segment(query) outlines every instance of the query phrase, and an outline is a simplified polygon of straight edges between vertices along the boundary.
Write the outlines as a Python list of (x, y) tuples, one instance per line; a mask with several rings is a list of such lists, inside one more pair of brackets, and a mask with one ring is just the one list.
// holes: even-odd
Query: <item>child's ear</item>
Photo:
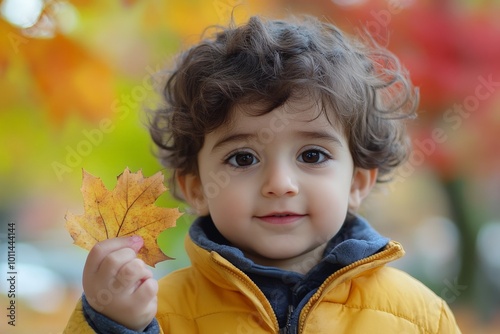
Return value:
[(196, 214), (200, 216), (208, 215), (209, 214), (207, 202), (204, 194), (201, 181), (199, 176), (194, 174), (183, 174), (177, 173), (176, 179), (180, 189), (186, 201), (192, 208), (196, 210)]
[(356, 167), (354, 171), (353, 179), (352, 180), (349, 198), (349, 211), (355, 212), (360, 206), (364, 198), (369, 194), (375, 183), (377, 178), (378, 173), (378, 169), (365, 169)]

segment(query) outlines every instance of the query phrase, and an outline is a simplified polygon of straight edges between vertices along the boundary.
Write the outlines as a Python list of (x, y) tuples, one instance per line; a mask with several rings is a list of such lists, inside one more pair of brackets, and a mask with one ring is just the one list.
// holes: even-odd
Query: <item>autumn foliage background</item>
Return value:
[[(458, 1), (364, 0), (207, 0), (166, 1), (28, 0), (0, 0), (0, 162), (0, 218), (1, 254), (6, 254), (5, 236), (8, 222), (16, 222), (18, 284), (16, 301), (18, 306), (16, 327), (7, 326), (4, 313), (8, 301), (5, 291), (6, 255), (1, 256), (0, 333), (61, 333), (81, 290), (81, 273), (87, 253), (75, 246), (64, 228), (64, 216), (67, 210), (82, 212), (81, 184), (82, 168), (100, 177), (109, 188), (115, 187), (116, 178), (127, 166), (134, 172), (141, 169), (146, 177), (163, 169), (152, 154), (152, 147), (144, 123), (144, 110), (155, 105), (162, 75), (156, 73), (173, 61), (176, 52), (196, 42), (207, 25), (227, 23), (234, 5), (236, 21), (242, 22), (255, 13), (277, 18), (292, 14), (314, 14), (333, 21), (350, 33), (369, 32), (377, 41), (399, 55), (421, 93), (420, 117), (411, 126), (414, 148), (410, 161), (397, 172), (393, 183), (379, 188), (365, 205), (364, 212), (383, 233), (403, 243), (408, 255), (396, 264), (421, 280), (447, 301), (454, 310), (464, 333), (493, 333), (500, 325), (500, 175), (500, 26), (500, 5), (497, 1), (463, 0)], [(183, 250), (183, 239), (192, 217), (185, 215), (178, 220), (178, 226), (160, 235), (160, 246), (176, 260), (159, 264), (154, 274), (159, 277), (188, 263)], [(40, 4), (40, 11), (22, 27), (14, 18), (23, 11), (24, 3)], [(166, 207), (184, 207), (165, 194), (157, 203)]]

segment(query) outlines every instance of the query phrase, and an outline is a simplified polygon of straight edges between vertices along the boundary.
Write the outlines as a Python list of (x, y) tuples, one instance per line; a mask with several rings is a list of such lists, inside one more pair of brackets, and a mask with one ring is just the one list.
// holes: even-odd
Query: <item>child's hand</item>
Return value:
[(137, 331), (143, 331), (154, 318), (157, 308), (157, 295), (158, 285), (156, 280), (152, 277), (152, 273), (142, 260), (138, 259), (136, 255), (143, 245), (143, 240), (139, 237), (126, 237), (105, 240), (96, 244), (89, 253), (83, 273), (83, 286), (86, 297), (89, 303), (95, 310), (128, 328)]

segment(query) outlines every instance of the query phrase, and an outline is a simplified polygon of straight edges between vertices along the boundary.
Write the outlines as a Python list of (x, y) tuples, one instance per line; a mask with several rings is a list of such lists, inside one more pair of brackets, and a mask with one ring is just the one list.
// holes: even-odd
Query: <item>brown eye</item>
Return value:
[(238, 166), (247, 166), (252, 165), (255, 159), (253, 155), (251, 154), (246, 153), (244, 154), (237, 154), (235, 157), (235, 162), (236, 162)]
[(255, 164), (260, 161), (251, 153), (245, 152), (239, 152), (241, 153), (236, 153), (232, 155), (228, 158), (226, 159), (226, 163), (234, 167), (248, 167)]
[(298, 160), (301, 162), (308, 164), (320, 164), (327, 161), (327, 160), (331, 159), (331, 156), (326, 153), (321, 151), (317, 149), (311, 149), (303, 152), (299, 155)]
[(303, 162), (310, 163), (316, 163), (319, 161), (321, 152), (317, 151), (310, 150), (310, 151), (303, 152), (301, 155), (302, 159)]

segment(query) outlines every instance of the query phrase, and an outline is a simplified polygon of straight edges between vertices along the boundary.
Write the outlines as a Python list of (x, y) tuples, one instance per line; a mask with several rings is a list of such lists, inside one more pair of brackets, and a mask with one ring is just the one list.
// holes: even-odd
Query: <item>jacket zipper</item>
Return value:
[(287, 319), (285, 327), (280, 329), (280, 334), (292, 334), (291, 327), (291, 318), (294, 310), (294, 306), (290, 304), (288, 307)]
[[(318, 300), (325, 289), (333, 281), (356, 267), (372, 261), (390, 257), (392, 255), (401, 251), (401, 246), (398, 244), (394, 245), (390, 248), (366, 258), (355, 262), (339, 270), (327, 278), (303, 308), (299, 320), (298, 327), (292, 333), (291, 320), (294, 309), (294, 305), (289, 305), (288, 310), (286, 326), (280, 330), (277, 317), (273, 312), (273, 321), (275, 328), (278, 328), (279, 330), (279, 334), (294, 334), (302, 332), (306, 318), (312, 305)], [(213, 257), (211, 259), (224, 269), (237, 277), (247, 286), (254, 291), (254, 294), (261, 293), (260, 289), (251, 280), (250, 282), (245, 278), (245, 274), (237, 268), (228, 268)], [(271, 309), (273, 309), (266, 298), (265, 300)], [(373, 267), (374, 268), (383, 265), (384, 263)]]

